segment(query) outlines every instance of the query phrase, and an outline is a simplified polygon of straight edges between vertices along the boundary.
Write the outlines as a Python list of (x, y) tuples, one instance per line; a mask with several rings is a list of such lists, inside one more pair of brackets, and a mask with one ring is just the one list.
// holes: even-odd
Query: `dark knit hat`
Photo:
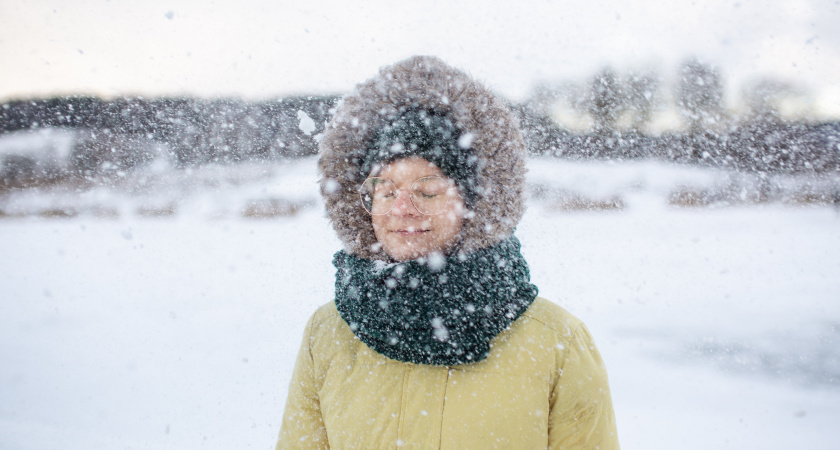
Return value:
[(445, 175), (454, 180), (464, 198), (467, 207), (471, 209), (478, 197), (478, 160), (471, 147), (471, 135), (467, 133), (462, 135), (450, 119), (426, 110), (408, 109), (381, 128), (373, 137), (367, 151), (359, 165), (361, 178), (367, 177), (387, 164), (396, 160), (414, 156), (420, 157), (438, 166)]

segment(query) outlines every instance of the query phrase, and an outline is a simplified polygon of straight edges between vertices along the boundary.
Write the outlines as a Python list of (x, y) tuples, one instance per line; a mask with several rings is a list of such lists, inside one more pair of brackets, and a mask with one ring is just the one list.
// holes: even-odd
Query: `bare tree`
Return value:
[(723, 114), (723, 87), (721, 77), (716, 67), (692, 58), (681, 65), (679, 73), (680, 78), (677, 90), (677, 102), (683, 116), (689, 124), (690, 132), (696, 133), (714, 126), (722, 120)]
[(653, 72), (647, 72), (645, 73), (631, 73), (625, 83), (626, 101), (628, 108), (633, 112), (633, 121), (630, 127), (635, 131), (639, 131), (643, 129), (650, 120), (656, 99), (656, 93), (661, 83), (662, 77)]
[(780, 106), (787, 100), (798, 100), (807, 102), (807, 89), (790, 82), (768, 77), (763, 77), (745, 84), (742, 89), (742, 96), (749, 109), (752, 120), (765, 121), (781, 121), (781, 116)]
[(588, 109), (594, 120), (595, 132), (608, 132), (616, 129), (616, 120), (623, 106), (623, 97), (619, 81), (617, 76), (613, 70), (609, 68), (605, 68), (598, 73), (592, 80), (589, 94)]

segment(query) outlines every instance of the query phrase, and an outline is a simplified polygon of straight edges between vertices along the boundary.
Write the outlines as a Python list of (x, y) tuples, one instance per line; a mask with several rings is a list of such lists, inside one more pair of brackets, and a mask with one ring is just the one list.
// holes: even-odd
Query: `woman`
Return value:
[(432, 448), (451, 449), (522, 448), (618, 448), (614, 417), (604, 365), (585, 326), (562, 308), (537, 296), (537, 288), (530, 283), (528, 267), (513, 232), (524, 211), (524, 143), (514, 118), (500, 99), (464, 73), (430, 57), (414, 57), (388, 67), (342, 100), (321, 141), (321, 185), (330, 221), (346, 247), (333, 258), (337, 269), (335, 300), (318, 309), (307, 324), (290, 385), (278, 448)]

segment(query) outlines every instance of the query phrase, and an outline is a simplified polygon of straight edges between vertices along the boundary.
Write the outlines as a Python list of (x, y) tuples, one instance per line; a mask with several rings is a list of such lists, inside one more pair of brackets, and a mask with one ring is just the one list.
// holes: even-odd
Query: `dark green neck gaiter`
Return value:
[(423, 258), (399, 263), (386, 263), (357, 257), (342, 251), (335, 254), (333, 263), (336, 267), (336, 305), (341, 316), (360, 340), (379, 353), (392, 359), (419, 364), (438, 365), (456, 365), (480, 361), (488, 356), (492, 339), (517, 319), (536, 298), (538, 289), (531, 284), (528, 266), (521, 254), (519, 241), (513, 235), (498, 244), (469, 254)]

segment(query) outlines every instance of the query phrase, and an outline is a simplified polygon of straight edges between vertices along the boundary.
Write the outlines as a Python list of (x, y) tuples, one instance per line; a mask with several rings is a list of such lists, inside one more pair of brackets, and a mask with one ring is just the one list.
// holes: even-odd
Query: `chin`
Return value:
[(435, 251), (436, 249), (431, 246), (419, 243), (401, 242), (397, 244), (385, 245), (384, 248), (385, 252), (393, 259), (399, 261), (406, 261), (419, 258)]
[(386, 253), (394, 260), (402, 262), (417, 259), (431, 252), (432, 251), (410, 250), (401, 250), (395, 251), (386, 249)]

